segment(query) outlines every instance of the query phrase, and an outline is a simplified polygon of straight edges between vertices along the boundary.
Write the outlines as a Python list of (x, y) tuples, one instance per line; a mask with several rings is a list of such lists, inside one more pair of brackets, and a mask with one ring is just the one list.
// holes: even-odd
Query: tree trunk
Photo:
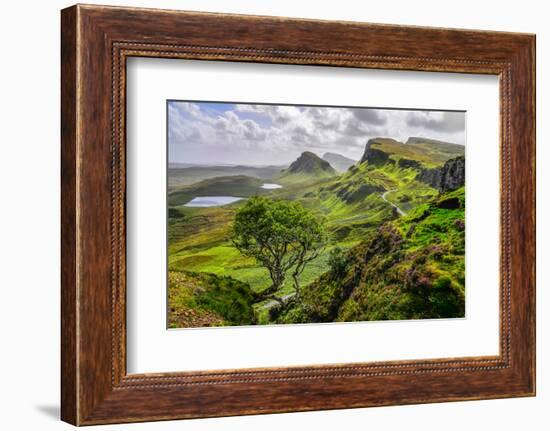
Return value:
[(298, 302), (300, 302), (300, 293), (301, 291), (298, 278), (300, 274), (296, 270), (292, 275), (294, 284), (295, 294), (296, 292), (295, 297)]
[(271, 297), (281, 288), (284, 281), (284, 274), (280, 271), (276, 269), (270, 270), (270, 277), (272, 281), (272, 285), (257, 294), (255, 302), (260, 302)]

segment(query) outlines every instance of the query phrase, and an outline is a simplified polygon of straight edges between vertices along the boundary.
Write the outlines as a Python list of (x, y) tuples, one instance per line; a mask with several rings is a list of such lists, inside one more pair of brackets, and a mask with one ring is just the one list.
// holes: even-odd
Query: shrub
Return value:
[(168, 218), (181, 219), (185, 218), (185, 217), (178, 209), (174, 208), (169, 208), (168, 211)]
[(348, 264), (348, 259), (347, 257), (340, 247), (335, 247), (330, 251), (328, 260), (328, 264), (332, 273), (335, 278), (339, 278), (343, 277), (346, 273)]

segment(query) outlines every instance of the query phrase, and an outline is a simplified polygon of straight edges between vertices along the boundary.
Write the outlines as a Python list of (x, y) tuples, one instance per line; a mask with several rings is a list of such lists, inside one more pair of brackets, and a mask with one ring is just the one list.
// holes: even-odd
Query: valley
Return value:
[[(292, 323), (454, 317), (461, 317), (464, 310), (464, 146), (421, 138), (410, 138), (404, 143), (386, 137), (368, 140), (361, 160), (355, 160), (333, 153), (324, 154), (322, 158), (307, 150), (287, 166), (168, 166), (168, 227), (169, 327), (184, 327)], [(233, 232), (236, 214), (253, 199), (295, 202), (323, 226), (323, 244), (295, 278), (287, 276), (274, 293), (265, 294), (274, 285), (270, 272), (255, 258), (244, 254), (236, 245)]]

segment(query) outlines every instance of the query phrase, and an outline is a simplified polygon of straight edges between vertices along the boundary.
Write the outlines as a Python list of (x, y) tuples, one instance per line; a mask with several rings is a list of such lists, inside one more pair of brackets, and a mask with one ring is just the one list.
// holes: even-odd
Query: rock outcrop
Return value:
[(307, 151), (301, 154), (289, 167), (286, 172), (295, 174), (300, 173), (312, 174), (321, 171), (332, 175), (337, 173), (330, 164), (330, 163), (320, 158), (315, 154), (311, 152)]
[(378, 149), (372, 147), (372, 144), (377, 142), (377, 138), (368, 140), (365, 149), (365, 151), (359, 163), (369, 162), (367, 163), (377, 165), (388, 162), (389, 158), (389, 154), (385, 153), (385, 152)]
[(417, 180), (424, 182), (437, 189), (441, 193), (457, 189), (465, 184), (465, 157), (463, 156), (448, 160), (441, 168), (423, 169), (418, 173)]
[(405, 159), (407, 158), (403, 158), (399, 159), (398, 164), (399, 167), (404, 169), (408, 168), (421, 169), (422, 167), (421, 163), (415, 160)]

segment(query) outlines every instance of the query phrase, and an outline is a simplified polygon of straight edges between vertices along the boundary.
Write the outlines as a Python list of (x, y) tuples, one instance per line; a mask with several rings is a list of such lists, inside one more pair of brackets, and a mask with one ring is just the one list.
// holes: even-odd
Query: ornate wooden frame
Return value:
[[(232, 15), (78, 5), (62, 11), (61, 43), (62, 47), (62, 329), (62, 420), (78, 425), (358, 407), (535, 395), (535, 35)], [(500, 355), (493, 357), (471, 357), (430, 360), (259, 369), (127, 375), (125, 362), (125, 67), (127, 57), (136, 56), (389, 69), (493, 74), (500, 76), (501, 136), (501, 306)]]

